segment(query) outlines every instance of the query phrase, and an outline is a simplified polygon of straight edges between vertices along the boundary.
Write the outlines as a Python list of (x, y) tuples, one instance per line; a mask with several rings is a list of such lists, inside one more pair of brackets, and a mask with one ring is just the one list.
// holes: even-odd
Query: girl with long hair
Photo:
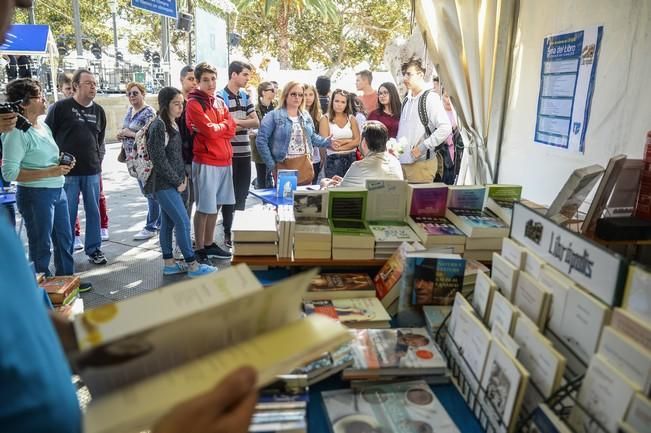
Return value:
[[(314, 85), (304, 84), (305, 100), (306, 111), (310, 114), (315, 129), (318, 128), (319, 122), (323, 115), (318, 97), (317, 89)], [(312, 157), (312, 161), (315, 175), (312, 183), (316, 185), (321, 167), (321, 161), (325, 159), (325, 149), (314, 147)]]
[[(256, 173), (255, 188), (260, 189), (273, 188), (273, 179), (266, 166), (256, 146), (257, 129), (251, 129), (249, 132), (250, 143), (252, 151), (252, 159), (255, 164)], [(270, 112), (276, 108), (276, 89), (272, 82), (264, 81), (259, 84), (257, 88), (257, 103), (254, 107), (260, 121)]]
[(328, 113), (321, 118), (319, 126), (319, 134), (324, 137), (332, 136), (332, 145), (326, 151), (327, 154), (324, 171), (324, 177), (331, 178), (338, 176), (343, 177), (350, 166), (356, 159), (355, 151), (360, 141), (360, 132), (357, 121), (354, 116), (348, 98), (349, 92), (337, 88), (332, 94), (328, 109)]
[(385, 82), (378, 87), (378, 108), (369, 114), (368, 119), (371, 120), (377, 120), (387, 127), (389, 134), (389, 138), (396, 138), (400, 119), (401, 109), (401, 101), (396, 87), (393, 83)]

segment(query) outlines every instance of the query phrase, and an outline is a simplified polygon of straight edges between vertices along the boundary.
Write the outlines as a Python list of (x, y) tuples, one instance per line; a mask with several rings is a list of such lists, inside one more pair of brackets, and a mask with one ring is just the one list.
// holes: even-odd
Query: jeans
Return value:
[(147, 200), (148, 204), (148, 210), (146, 222), (145, 229), (151, 232), (154, 232), (160, 229), (161, 223), (161, 212), (159, 204), (156, 200), (152, 194), (148, 194), (144, 192), (144, 186), (139, 179), (138, 182), (141, 191)]
[(185, 164), (185, 171), (187, 178), (187, 185), (184, 198), (185, 198), (185, 205), (189, 218), (192, 218), (192, 208), (195, 200), (194, 197), (194, 187), (192, 177), (192, 164)]
[[(100, 187), (99, 200), (100, 222), (100, 227), (103, 229), (108, 229), (108, 225), (109, 221), (108, 217), (107, 210), (106, 198), (103, 191), (103, 184), (101, 174), (100, 177)], [(79, 219), (77, 216), (74, 228), (74, 236), (81, 236), (81, 228)]]
[(172, 236), (172, 231), (175, 230), (177, 243), (187, 264), (196, 260), (195, 258), (190, 235), (190, 221), (185, 206), (184, 198), (176, 189), (164, 189), (154, 193), (155, 198), (160, 205), (161, 211), (161, 223), (159, 236), (163, 259), (169, 259), (173, 258)]
[(223, 205), (222, 210), (224, 233), (229, 240), (235, 210), (244, 210), (251, 180), (251, 157), (233, 157), (232, 161), (233, 173), (233, 184), (236, 203), (233, 205)]
[[(13, 203), (9, 204), (5, 204), (3, 207), (7, 210), (7, 216), (12, 226), (15, 227), (16, 223), (15, 214), (15, 208)], [(2, 176), (1, 171), (0, 172), (0, 178), (1, 186), (4, 187), (8, 187), (10, 186), (10, 182), (6, 181)]]
[(79, 192), (83, 197), (83, 202), (86, 219), (85, 230), (85, 254), (90, 255), (100, 250), (101, 245), (99, 203), (99, 182), (100, 174), (95, 175), (79, 176), (66, 176), (64, 188), (67, 196), (71, 231), (74, 230), (75, 221), (77, 216), (79, 201)]
[(355, 152), (351, 152), (347, 154), (335, 154), (327, 155), (325, 168), (324, 173), (325, 177), (330, 178), (334, 177), (336, 175), (344, 177), (346, 173), (354, 161), (356, 157)]
[(54, 261), (56, 275), (74, 275), (73, 245), (72, 226), (68, 206), (67, 198), (63, 188), (43, 188), (18, 186), (16, 196), (18, 208), (24, 220), (27, 234), (29, 255), (30, 259), (34, 264), (36, 272), (42, 272), (47, 276), (51, 276), (49, 265), (51, 256), (50, 247), (54, 245)]
[(274, 187), (273, 182), (273, 177), (270, 170), (269, 172), (265, 163), (255, 163), (256, 174), (255, 185), (255, 189), (266, 189)]

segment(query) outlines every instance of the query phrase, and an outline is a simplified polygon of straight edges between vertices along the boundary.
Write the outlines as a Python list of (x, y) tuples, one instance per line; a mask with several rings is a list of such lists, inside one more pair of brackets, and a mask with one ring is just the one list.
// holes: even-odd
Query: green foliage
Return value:
[[(330, 74), (343, 67), (354, 66), (365, 60), (374, 69), (381, 64), (386, 44), (397, 36), (409, 34), (409, 20), (410, 0), (397, 0), (390, 2), (383, 0), (332, 0), (340, 18), (335, 21), (331, 20), (317, 9), (305, 6), (301, 11), (289, 14), (285, 34), (283, 27), (282, 17), (273, 6), (268, 14), (264, 13), (265, 1), (244, 0), (239, 4), (246, 3), (246, 8), (240, 10), (234, 30), (242, 35), (241, 47), (245, 55), (250, 56), (256, 52), (266, 52), (271, 57), (277, 57), (282, 67), (301, 69), (308, 68), (308, 62), (316, 62), (329, 69)], [(284, 42), (288, 45), (287, 59), (283, 59), (283, 50)], [(296, 7), (295, 2), (286, 1)]]

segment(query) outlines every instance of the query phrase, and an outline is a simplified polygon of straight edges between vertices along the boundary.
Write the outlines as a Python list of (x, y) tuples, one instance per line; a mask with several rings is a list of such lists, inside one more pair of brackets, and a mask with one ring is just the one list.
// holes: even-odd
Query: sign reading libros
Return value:
[(166, 16), (170, 18), (177, 19), (177, 7), (176, 0), (131, 0), (131, 6), (147, 11), (164, 16)]

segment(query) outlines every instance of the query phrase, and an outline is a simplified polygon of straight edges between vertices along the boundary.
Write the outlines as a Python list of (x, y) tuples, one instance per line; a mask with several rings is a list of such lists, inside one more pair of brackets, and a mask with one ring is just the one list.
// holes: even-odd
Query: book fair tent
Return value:
[[(415, 18), (424, 39), (430, 61), (435, 64), (442, 81), (455, 102), (462, 126), (466, 129), (464, 137), (468, 150), (464, 156), (467, 167), (465, 183), (499, 182), (521, 184), (529, 199), (542, 203), (550, 203), (574, 168), (593, 164), (606, 165), (611, 156), (622, 153), (634, 158), (641, 158), (647, 130), (651, 129), (651, 87), (648, 82), (651, 65), (651, 32), (651, 3), (646, 1), (579, 0), (572, 2), (553, 0), (543, 2), (510, 0), (460, 1), (450, 0), (415, 0)], [(576, 146), (545, 142), (539, 133), (538, 119), (542, 110), (540, 102), (547, 90), (543, 85), (547, 66), (545, 45), (555, 35), (574, 35), (569, 40), (580, 42), (568, 47), (582, 51), (577, 65), (590, 63), (592, 74), (588, 78), (587, 96), (580, 112), (580, 123), (571, 115), (568, 137), (580, 139), (582, 144)], [(587, 43), (590, 33), (598, 32), (596, 50)], [(579, 97), (568, 98), (576, 110)], [(578, 94), (579, 84), (575, 84), (574, 95)], [(593, 56), (586, 62), (586, 53)]]
[[(46, 57), (50, 68), (50, 84), (54, 90), (56, 87), (57, 58), (55, 45), (48, 25), (36, 24), (13, 24), (10, 28), (6, 36), (6, 40), (4, 44), (0, 46), (0, 55), (19, 56)], [(55, 102), (57, 98), (57, 92), (52, 92)]]

